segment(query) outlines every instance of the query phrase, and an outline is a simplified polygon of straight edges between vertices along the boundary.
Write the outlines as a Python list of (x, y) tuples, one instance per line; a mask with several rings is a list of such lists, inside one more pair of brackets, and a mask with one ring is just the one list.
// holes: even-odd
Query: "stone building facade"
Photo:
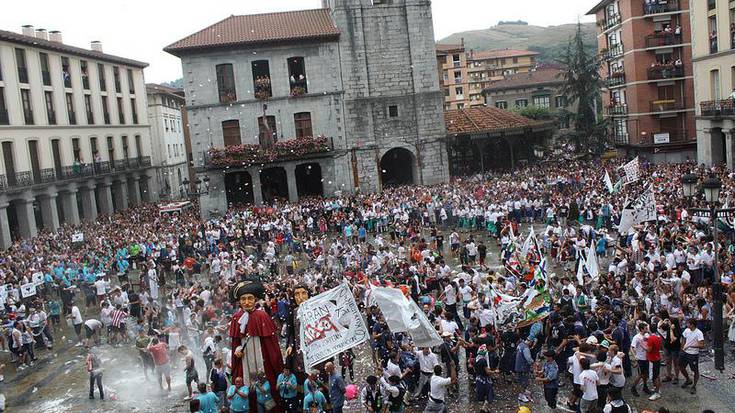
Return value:
[[(397, 0), (380, 2), (367, 0), (324, 0), (322, 9), (230, 17), (169, 46), (165, 50), (181, 58), (183, 70), (194, 165), (201, 180), (208, 185), (199, 193), (203, 215), (224, 211), (230, 203), (253, 202), (257, 205), (280, 197), (295, 201), (301, 196), (333, 194), (338, 191), (380, 191), (385, 185), (442, 182), (448, 180), (448, 165), (443, 141), (445, 130), (434, 47), (430, 1), (424, 0)], [(245, 156), (255, 145), (276, 152), (277, 156)], [(319, 150), (301, 151), (316, 136), (324, 136)], [(211, 157), (213, 148), (223, 154), (218, 161)], [(301, 156), (288, 156), (289, 148)]]

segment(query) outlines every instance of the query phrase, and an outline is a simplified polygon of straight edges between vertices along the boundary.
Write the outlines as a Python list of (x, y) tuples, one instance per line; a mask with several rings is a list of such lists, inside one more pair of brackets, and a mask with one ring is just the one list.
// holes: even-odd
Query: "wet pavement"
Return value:
[[(94, 401), (88, 398), (89, 379), (85, 367), (86, 351), (81, 347), (75, 347), (71, 338), (75, 335), (65, 323), (59, 331), (54, 332), (55, 346), (53, 350), (37, 349), (38, 360), (34, 366), (19, 372), (10, 360), (9, 353), (0, 353), (0, 362), (6, 364), (5, 381), (0, 384), (0, 390), (6, 395), (7, 412), (33, 413), (46, 412), (62, 413), (153, 412), (188, 412), (188, 403), (184, 402), (186, 392), (182, 365), (172, 368), (172, 392), (162, 391), (154, 379), (145, 380), (135, 348), (130, 344), (115, 348), (106, 344), (97, 347), (104, 368), (103, 381), (106, 401), (100, 401), (96, 391)], [(672, 412), (698, 413), (707, 408), (719, 413), (735, 412), (735, 380), (728, 378), (735, 373), (735, 360), (728, 350), (725, 373), (714, 371), (712, 357), (702, 355), (700, 366), (702, 372), (697, 395), (690, 395), (689, 391), (670, 384), (663, 384), (660, 401), (650, 402), (645, 395), (633, 397), (626, 388), (624, 396), (637, 411), (667, 407)], [(479, 412), (480, 406), (474, 400), (474, 391), (467, 379), (462, 355), (462, 370), (455, 393), (449, 399), (448, 408), (451, 413)], [(495, 387), (496, 401), (489, 406), (492, 412), (515, 412), (519, 404), (516, 396), (521, 389), (518, 384), (507, 384), (497, 377)], [(361, 386), (360, 379), (374, 373), (369, 347), (365, 345), (356, 348), (355, 377)], [(531, 385), (533, 401), (527, 404), (534, 412), (549, 412), (539, 386)], [(490, 265), (497, 264), (498, 248), (494, 240), (490, 239), (485, 241), (489, 249)], [(358, 401), (348, 401), (344, 411), (351, 412), (362, 411)], [(407, 413), (423, 412), (423, 403), (406, 408)], [(568, 385), (560, 389), (560, 402), (566, 399), (570, 389)], [(198, 362), (200, 377), (204, 377), (202, 360)], [(550, 272), (563, 273), (563, 268), (552, 268)], [(89, 317), (99, 317), (90, 311)]]

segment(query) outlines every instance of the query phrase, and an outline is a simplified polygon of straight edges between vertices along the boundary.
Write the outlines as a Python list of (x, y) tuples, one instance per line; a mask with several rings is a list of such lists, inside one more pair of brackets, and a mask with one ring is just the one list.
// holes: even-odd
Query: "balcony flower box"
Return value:
[(290, 96), (293, 97), (301, 96), (306, 94), (306, 89), (303, 87), (299, 86), (295, 86), (291, 88)]
[(329, 141), (326, 137), (320, 136), (315, 137), (306, 137), (280, 141), (277, 142), (268, 148), (254, 144), (247, 144), (228, 146), (225, 148), (212, 148), (208, 151), (209, 165), (216, 167), (245, 167), (253, 165), (298, 159), (307, 155), (331, 152), (331, 146)]

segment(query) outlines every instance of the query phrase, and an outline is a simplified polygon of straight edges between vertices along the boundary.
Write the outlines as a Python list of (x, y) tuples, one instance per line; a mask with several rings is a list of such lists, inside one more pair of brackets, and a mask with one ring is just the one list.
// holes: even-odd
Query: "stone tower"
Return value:
[(323, 7), (330, 9), (333, 20), (340, 31), (339, 48), (342, 82), (344, 89), (344, 148), (349, 151), (336, 178), (344, 188), (359, 187), (361, 191), (380, 191), (385, 184), (398, 183), (432, 184), (448, 181), (449, 177), (447, 155), (444, 143), (446, 132), (443, 113), (443, 96), (440, 88), (436, 63), (431, 7), (430, 0), (323, 0)]

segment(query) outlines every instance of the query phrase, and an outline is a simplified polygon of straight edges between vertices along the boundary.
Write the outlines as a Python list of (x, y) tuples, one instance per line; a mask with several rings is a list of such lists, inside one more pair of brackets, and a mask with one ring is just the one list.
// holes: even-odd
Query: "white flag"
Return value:
[(531, 226), (529, 234), (522, 247), (522, 252), (523, 256), (526, 256), (534, 244), (535, 237), (535, 233), (533, 227)]
[(380, 309), (391, 332), (408, 332), (416, 346), (421, 347), (433, 347), (441, 344), (442, 340), (436, 330), (423, 312), (413, 300), (405, 296), (401, 290), (396, 288), (372, 287), (370, 290), (370, 301), (369, 305), (377, 304)]
[(300, 336), (305, 368), (308, 370), (315, 365), (368, 340), (369, 334), (352, 293), (347, 284), (343, 284), (328, 291), (311, 298), (299, 306), (297, 316), (300, 321)]
[(655, 221), (657, 218), (657, 212), (655, 202), (655, 197), (652, 184), (640, 195), (640, 197), (632, 201), (626, 203), (621, 214), (621, 220), (618, 229), (619, 233), (622, 234), (626, 233), (632, 226), (649, 221)]
[(578, 285), (584, 285), (584, 269), (586, 265), (586, 262), (583, 256), (580, 253), (577, 273), (576, 277), (577, 276)]
[(637, 181), (640, 177), (640, 172), (639, 161), (638, 157), (637, 157), (622, 167), (625, 173), (624, 180), (623, 184), (626, 185)]
[(594, 242), (591, 242), (590, 247), (588, 251), (587, 258), (585, 265), (588, 272), (594, 281), (599, 277), (599, 271), (596, 254), (596, 250)]
[(606, 169), (604, 177), (604, 182), (608, 191), (608, 192), (612, 194), (614, 191), (614, 187), (612, 183), (611, 179)]

